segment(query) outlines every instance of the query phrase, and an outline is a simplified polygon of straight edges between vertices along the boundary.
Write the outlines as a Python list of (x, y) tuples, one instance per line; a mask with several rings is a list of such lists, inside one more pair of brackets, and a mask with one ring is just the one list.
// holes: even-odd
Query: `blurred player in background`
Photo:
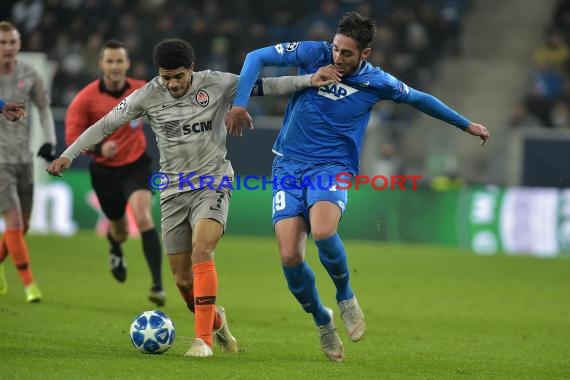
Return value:
[[(160, 155), (161, 172), (169, 176), (161, 193), (161, 203), (163, 243), (176, 284), (189, 309), (195, 313), (194, 327), (196, 337), (185, 356), (208, 357), (213, 355), (212, 346), (213, 336), (225, 352), (238, 352), (238, 345), (228, 328), (224, 309), (216, 305), (218, 281), (213, 251), (224, 233), (231, 194), (232, 165), (226, 158), (226, 130), (224, 121), (235, 94), (238, 78), (235, 74), (212, 71), (194, 71), (194, 51), (187, 42), (177, 39), (168, 39), (160, 42), (154, 49), (154, 61), (160, 75), (126, 98), (112, 111), (84, 132), (47, 170), (52, 175), (59, 176), (82, 151), (98, 143), (125, 123), (143, 116), (147, 117), (156, 136)], [(319, 86), (333, 81), (316, 74), (299, 77), (267, 78), (257, 82), (255, 93), (260, 95), (287, 94), (314, 85)], [(203, 180), (208, 180), (209, 186), (204, 185)]]
[(482, 145), (489, 137), (486, 127), (471, 122), (432, 96), (409, 87), (394, 77), (365, 61), (370, 57), (372, 41), (376, 33), (376, 22), (355, 12), (348, 12), (340, 21), (332, 43), (311, 41), (278, 44), (251, 52), (244, 62), (235, 99), (228, 118), (228, 130), (235, 135), (239, 135), (244, 124), (252, 127), (251, 118), (245, 109), (251, 89), (262, 67), (270, 65), (285, 66), (298, 66), (300, 74), (313, 73), (320, 67), (332, 64), (342, 79), (341, 83), (302, 91), (292, 96), (287, 107), (283, 126), (273, 148), (276, 157), (273, 164), (273, 177), (292, 176), (300, 181), (306, 177), (312, 178), (312, 183), (316, 183), (319, 178), (330, 183), (329, 190), (305, 188), (293, 180), (286, 188), (273, 190), (273, 222), (280, 253), (282, 267), (290, 290), (306, 312), (312, 314), (320, 335), (321, 346), (327, 357), (334, 361), (344, 361), (344, 348), (335, 327), (331, 309), (322, 304), (315, 285), (315, 276), (305, 260), (306, 239), (310, 231), (318, 250), (320, 260), (336, 286), (336, 300), (350, 341), (358, 341), (363, 337), (366, 325), (363, 313), (351, 288), (345, 248), (337, 232), (338, 224), (347, 204), (347, 190), (337, 189), (335, 178), (338, 173), (345, 172), (355, 175), (359, 169), (359, 158), (364, 132), (367, 127), (372, 107), (381, 100), (391, 100), (409, 104), (427, 114), (447, 122), (472, 135), (480, 137)]
[[(33, 155), (30, 151), (31, 129), (29, 122), (20, 116), (25, 116), (25, 111), (21, 110), (14, 115), (15, 122), (0, 117), (0, 207), (5, 225), (5, 231), (0, 244), (0, 294), (7, 294), (7, 286), (2, 262), (10, 255), (25, 289), (27, 302), (40, 302), (42, 295), (32, 275), (28, 246), (23, 238), (29, 227), (33, 200)], [(20, 32), (10, 23), (3, 20), (0, 24), (0, 98), (8, 100), (12, 103), (27, 105), (31, 101), (39, 110), (39, 119), (45, 142), (40, 148), (37, 155), (49, 162), (54, 159), (56, 140), (54, 122), (45, 88), (38, 73), (33, 67), (16, 58), (21, 46)]]
[[(152, 160), (146, 153), (146, 140), (143, 129), (143, 121), (139, 118), (127, 123), (101, 142), (90, 148), (89, 153), (92, 158), (90, 165), (91, 182), (103, 212), (109, 221), (110, 227), (107, 237), (110, 244), (109, 259), (111, 272), (117, 281), (125, 282), (127, 274), (126, 264), (121, 245), (128, 237), (128, 221), (126, 215), (127, 204), (131, 208), (138, 229), (141, 235), (143, 252), (152, 278), (152, 285), (148, 294), (149, 300), (160, 306), (165, 305), (166, 297), (161, 278), (162, 258), (160, 241), (153, 221), (151, 209), (152, 193), (147, 180), (152, 172)], [(146, 82), (127, 77), (130, 61), (126, 47), (119, 41), (109, 40), (102, 47), (99, 58), (99, 65), (102, 72), (102, 78), (93, 81), (78, 93), (69, 106), (65, 121), (65, 138), (67, 146), (73, 143), (85, 130), (112, 110), (121, 100), (146, 84)]]
[(0, 99), (0, 113), (2, 113), (7, 120), (11, 121), (15, 121), (21, 118), (25, 118), (27, 115), (24, 104), (12, 103), (6, 103), (4, 100)]

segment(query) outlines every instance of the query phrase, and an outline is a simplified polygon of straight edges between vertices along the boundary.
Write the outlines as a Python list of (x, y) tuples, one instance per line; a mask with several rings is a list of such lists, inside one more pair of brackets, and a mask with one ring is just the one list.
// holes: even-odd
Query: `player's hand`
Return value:
[(101, 147), (101, 155), (107, 158), (113, 157), (117, 152), (118, 150), (118, 144), (114, 141), (112, 140), (108, 140), (103, 143)]
[(27, 115), (26, 110), (25, 112), (24, 104), (18, 103), (5, 103), (3, 108), (2, 109), (2, 113), (8, 120), (13, 121), (19, 120), (21, 118), (25, 118)]
[(468, 127), (464, 131), (474, 136), (479, 136), (481, 141), (480, 140), (480, 145), (483, 146), (490, 137), (490, 133), (488, 132), (487, 128), (480, 124), (474, 123), (470, 123)]
[(238, 106), (232, 106), (226, 118), (226, 127), (229, 134), (233, 136), (242, 136), (243, 132), (244, 125), (247, 125), (250, 130), (254, 130), (252, 119), (246, 108)]
[(49, 174), (53, 176), (61, 177), (63, 171), (67, 170), (70, 166), (71, 162), (68, 158), (64, 157), (59, 157), (51, 162), (47, 169), (46, 169)]
[(334, 83), (338, 83), (342, 80), (342, 75), (338, 72), (334, 65), (331, 64), (320, 68), (311, 78), (311, 85), (314, 87), (319, 87), (327, 85)]
[(37, 156), (44, 158), (47, 162), (51, 162), (52, 161), (56, 158), (55, 153), (55, 147), (53, 144), (49, 143), (44, 143), (40, 148), (38, 151)]

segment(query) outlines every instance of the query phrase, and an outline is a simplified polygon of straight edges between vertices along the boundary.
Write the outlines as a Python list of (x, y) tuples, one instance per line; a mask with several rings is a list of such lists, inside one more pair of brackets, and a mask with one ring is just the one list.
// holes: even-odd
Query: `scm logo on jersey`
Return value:
[(207, 120), (209, 121), (201, 122), (197, 122), (192, 124), (184, 125), (182, 126), (183, 134), (186, 135), (193, 133), (199, 133), (212, 130), (212, 125), (211, 120)]
[(330, 99), (334, 100), (338, 100), (357, 92), (359, 91), (347, 85), (340, 83), (334, 83), (327, 86), (323, 86), (319, 88), (318, 95), (324, 96)]

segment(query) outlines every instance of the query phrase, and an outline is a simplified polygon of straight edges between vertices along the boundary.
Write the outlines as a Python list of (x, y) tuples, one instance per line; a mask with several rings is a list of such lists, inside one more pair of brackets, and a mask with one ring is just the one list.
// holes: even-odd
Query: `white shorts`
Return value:
[(192, 250), (192, 230), (196, 223), (201, 219), (213, 219), (220, 223), (225, 230), (231, 196), (231, 189), (224, 187), (215, 190), (207, 188), (181, 192), (162, 200), (160, 205), (162, 216), (161, 223), (163, 243), (164, 249), (167, 254), (175, 254)]

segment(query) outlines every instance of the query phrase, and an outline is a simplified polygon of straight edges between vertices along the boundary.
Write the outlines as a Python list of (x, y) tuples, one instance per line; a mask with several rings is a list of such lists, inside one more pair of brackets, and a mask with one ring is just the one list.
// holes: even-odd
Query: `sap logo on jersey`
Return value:
[(318, 95), (324, 96), (330, 99), (334, 100), (338, 100), (357, 92), (359, 91), (347, 85), (340, 83), (336, 83), (327, 86), (319, 87)]
[(210, 119), (209, 121), (205, 122), (198, 122), (190, 125), (186, 125), (182, 126), (184, 136), (193, 133), (198, 133), (212, 130), (212, 124)]

